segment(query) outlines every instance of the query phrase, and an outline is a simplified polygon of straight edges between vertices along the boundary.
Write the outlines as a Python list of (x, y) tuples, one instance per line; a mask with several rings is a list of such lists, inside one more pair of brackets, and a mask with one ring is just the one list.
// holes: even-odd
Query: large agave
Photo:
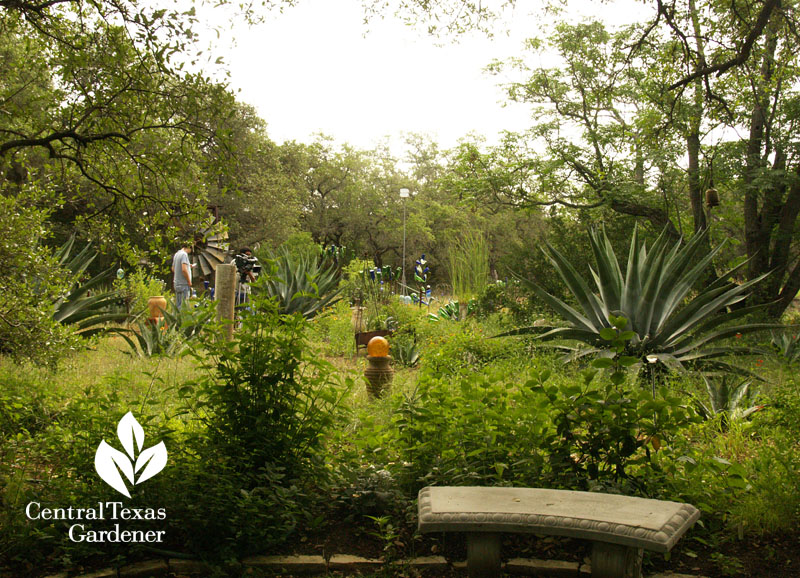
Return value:
[(272, 258), (272, 272), (261, 287), (270, 296), (277, 299), (279, 306), (279, 311), (283, 314), (301, 313), (306, 319), (311, 319), (323, 310), (339, 301), (339, 277), (335, 264), (324, 268), (319, 257), (294, 256), (284, 249)]
[(534, 282), (525, 281), (531, 290), (569, 323), (566, 327), (538, 326), (518, 329), (502, 335), (537, 334), (542, 341), (575, 340), (583, 344), (574, 351), (572, 358), (608, 351), (609, 342), (600, 335), (603, 329), (612, 327), (609, 316), (623, 317), (629, 321), (625, 328), (633, 333), (625, 348), (624, 355), (634, 357), (641, 362), (658, 360), (671, 369), (685, 369), (688, 365), (703, 370), (745, 372), (721, 359), (734, 354), (748, 354), (754, 351), (744, 346), (717, 345), (727, 338), (777, 326), (764, 323), (734, 323), (759, 307), (730, 308), (746, 298), (750, 288), (764, 276), (739, 284), (727, 281), (742, 265), (729, 271), (697, 293), (691, 292), (707, 274), (708, 268), (721, 246), (703, 255), (706, 232), (696, 235), (684, 245), (681, 241), (672, 244), (663, 232), (648, 250), (634, 228), (624, 275), (605, 231), (590, 230), (590, 240), (596, 263), (591, 272), (598, 293), (593, 292), (589, 285), (563, 255), (548, 244), (545, 252), (579, 305), (580, 311), (546, 292)]
[(53, 306), (53, 319), (65, 325), (73, 325), (78, 335), (89, 336), (104, 330), (106, 323), (123, 322), (128, 314), (116, 310), (120, 297), (119, 292), (103, 290), (103, 286), (111, 280), (113, 267), (98, 274), (84, 283), (79, 280), (98, 254), (88, 244), (74, 256), (71, 255), (75, 240), (74, 234), (55, 254), (61, 266), (70, 271), (72, 283), (69, 292), (60, 298)]

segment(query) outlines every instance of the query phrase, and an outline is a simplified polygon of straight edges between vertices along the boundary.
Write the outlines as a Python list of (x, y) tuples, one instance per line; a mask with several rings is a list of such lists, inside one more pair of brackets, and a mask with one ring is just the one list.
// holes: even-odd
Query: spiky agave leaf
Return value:
[(338, 287), (339, 277), (335, 265), (323, 266), (319, 257), (293, 256), (288, 250), (283, 250), (272, 258), (272, 273), (261, 287), (269, 296), (277, 299), (281, 313), (299, 313), (309, 320), (340, 300)]
[(740, 322), (745, 315), (763, 309), (763, 306), (728, 309), (746, 299), (750, 289), (762, 280), (762, 276), (739, 285), (726, 280), (742, 266), (735, 268), (696, 294), (690, 294), (704, 275), (721, 246), (703, 253), (707, 232), (700, 233), (683, 245), (680, 241), (673, 243), (663, 232), (649, 249), (641, 242), (635, 227), (631, 240), (627, 265), (624, 275), (605, 231), (592, 230), (589, 237), (596, 263), (591, 272), (596, 290), (596, 294), (566, 258), (548, 244), (544, 250), (579, 305), (578, 310), (548, 293), (533, 281), (522, 279), (532, 291), (568, 322), (568, 327), (526, 327), (503, 333), (499, 336), (532, 334), (541, 341), (574, 340), (585, 345), (572, 356), (585, 356), (609, 345), (601, 336), (601, 331), (612, 326), (609, 315), (622, 316), (629, 321), (627, 328), (635, 333), (626, 346), (624, 355), (636, 357), (642, 363), (648, 355), (654, 355), (670, 369), (685, 369), (688, 364), (694, 367), (748, 373), (724, 361), (732, 352), (739, 355), (761, 352), (749, 347), (727, 348), (715, 347), (718, 343), (735, 335), (776, 328), (777, 324)]
[[(55, 254), (60, 264), (71, 272), (72, 284), (68, 293), (53, 304), (53, 319), (65, 325), (73, 325), (77, 333), (83, 336), (89, 336), (103, 331), (107, 323), (125, 321), (127, 313), (114, 311), (120, 296), (119, 291), (103, 291), (103, 285), (113, 277), (113, 267), (101, 272), (85, 282), (80, 282), (80, 278), (97, 256), (97, 252), (93, 250), (90, 243), (74, 256), (71, 255), (75, 240), (74, 234)], [(90, 294), (93, 290), (98, 292)]]

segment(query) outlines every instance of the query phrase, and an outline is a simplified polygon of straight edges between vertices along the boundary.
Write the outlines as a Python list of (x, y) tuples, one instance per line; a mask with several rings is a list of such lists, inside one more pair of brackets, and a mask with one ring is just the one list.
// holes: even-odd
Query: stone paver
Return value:
[(380, 569), (384, 565), (384, 561), (380, 559), (370, 559), (356, 556), (344, 555), (333, 555), (328, 562), (328, 569), (334, 571), (339, 570), (354, 571), (367, 571)]
[(706, 578), (705, 576), (699, 575), (691, 575), (675, 573), (668, 572), (666, 573), (662, 573), (650, 575), (649, 574), (648, 578)]
[(179, 576), (194, 575), (207, 575), (210, 569), (208, 565), (200, 561), (185, 559), (170, 559), (168, 563), (170, 571), (171, 572)]
[(580, 575), (580, 565), (576, 562), (516, 558), (508, 561), (505, 565), (505, 572), (512, 574), (519, 574), (531, 576), (545, 576), (549, 578), (578, 578)]
[(253, 556), (242, 560), (242, 565), (263, 568), (284, 569), (288, 572), (301, 573), (325, 573), (327, 570), (327, 565), (325, 560), (322, 556), (314, 555), (299, 555), (295, 556)]
[(448, 567), (448, 563), (445, 557), (441, 556), (428, 556), (426, 557), (418, 557), (411, 560), (410, 565), (415, 568), (422, 570), (444, 570)]
[[(377, 571), (385, 565), (384, 560), (345, 555), (333, 555), (328, 562), (321, 556), (305, 555), (293, 556), (253, 556), (242, 560), (242, 565), (274, 570), (284, 570), (289, 573), (324, 575), (330, 571), (349, 572)], [(163, 560), (154, 560), (137, 563), (117, 569), (109, 568), (73, 577), (78, 578), (158, 578), (173, 574), (177, 576), (204, 576), (208, 574), (209, 568), (207, 564), (196, 560), (170, 559), (168, 563)], [(592, 574), (589, 564), (563, 561), (516, 558), (510, 560), (503, 565), (504, 571), (509, 574), (553, 578), (586, 578)], [(422, 570), (444, 570), (450, 567), (458, 571), (467, 571), (467, 561), (455, 561), (451, 563), (441, 556), (426, 556), (398, 562)], [(707, 578), (704, 576), (666, 572), (650, 575), (646, 578)], [(69, 573), (63, 572), (45, 578), (68, 578)]]
[(163, 560), (152, 560), (121, 567), (119, 570), (119, 578), (140, 578), (163, 577), (169, 573), (169, 568), (167, 563)]
[(80, 578), (118, 578), (118, 573), (116, 569), (112, 568), (107, 568), (87, 574), (81, 575)]

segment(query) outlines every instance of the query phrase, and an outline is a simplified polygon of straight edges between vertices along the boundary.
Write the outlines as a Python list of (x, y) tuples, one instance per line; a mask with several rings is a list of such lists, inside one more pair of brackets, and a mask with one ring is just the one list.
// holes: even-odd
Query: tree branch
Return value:
[(716, 73), (718, 77), (731, 68), (744, 64), (749, 58), (751, 52), (756, 40), (761, 36), (775, 9), (779, 6), (780, 0), (766, 0), (753, 27), (735, 57), (723, 62), (703, 67), (688, 75), (668, 87), (668, 90), (673, 90), (687, 85), (697, 78), (704, 77)]

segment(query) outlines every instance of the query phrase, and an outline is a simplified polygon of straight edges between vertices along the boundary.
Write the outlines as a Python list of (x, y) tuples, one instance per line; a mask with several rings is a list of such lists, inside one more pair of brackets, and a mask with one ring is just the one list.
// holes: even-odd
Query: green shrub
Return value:
[(439, 323), (429, 323), (430, 328), (419, 327), (418, 341), (421, 345), (421, 367), (432, 375), (443, 377), (480, 369), (496, 361), (513, 357), (518, 353), (519, 347), (511, 347), (501, 340), (486, 339), (482, 327), (471, 322), (440, 321)]
[[(353, 384), (352, 380), (339, 378), (331, 365), (318, 359), (309, 348), (307, 340), (308, 321), (299, 314), (290, 315), (280, 314), (276, 301), (255, 295), (251, 303), (253, 314), (242, 317), (242, 325), (230, 342), (208, 336), (203, 339), (206, 351), (198, 356), (203, 375), (182, 387), (180, 392), (187, 410), (198, 419), (196, 431), (188, 438), (187, 447), (200, 459), (197, 465), (214, 464), (216, 471), (213, 476), (220, 488), (210, 492), (211, 508), (217, 517), (213, 525), (196, 527), (194, 540), (219, 554), (249, 547), (265, 547), (285, 539), (294, 527), (297, 512), (309, 508), (309, 502), (301, 500), (304, 490), (327, 483), (328, 470), (322, 467), (324, 443), (329, 431), (343, 415), (343, 401)], [(202, 488), (211, 474), (198, 466), (190, 485)], [(236, 530), (227, 531), (221, 540), (219, 527)], [(251, 531), (252, 537), (243, 542), (241, 536)]]
[(320, 345), (325, 354), (333, 356), (345, 356), (354, 354), (354, 329), (352, 319), (352, 312), (346, 300), (341, 300), (321, 315), (316, 316), (311, 322), (309, 330), (313, 341)]
[(751, 461), (746, 464), (748, 487), (732, 505), (731, 520), (732, 525), (739, 526), (746, 532), (756, 534), (780, 532), (791, 532), (800, 526), (800, 445), (796, 436), (779, 431), (772, 431), (769, 442), (760, 444)]
[(550, 485), (583, 490), (600, 488), (633, 493), (640, 491), (640, 478), (650, 476), (652, 453), (667, 445), (688, 425), (698, 420), (696, 413), (681, 398), (671, 395), (664, 388), (659, 399), (653, 399), (650, 393), (641, 389), (618, 386), (610, 382), (595, 381), (596, 371), (585, 371), (583, 379), (552, 384), (545, 383), (551, 373), (545, 370), (525, 386), (543, 394), (544, 400), (540, 410), (550, 412), (553, 427), (538, 440), (542, 449), (548, 457)]
[(541, 395), (515, 383), (520, 375), (490, 372), (474, 374), (455, 381), (423, 375), (416, 391), (410, 395), (394, 397), (395, 413), (385, 438), (377, 441), (390, 449), (389, 461), (399, 465), (389, 466), (395, 471), (398, 481), (409, 496), (415, 495), (418, 489), (428, 484), (447, 485), (488, 485), (519, 484), (537, 485), (546, 458), (533, 441), (541, 438), (548, 424), (547, 414), (540, 411)]
[(126, 311), (129, 315), (136, 315), (141, 313), (146, 310), (149, 298), (155, 296), (163, 296), (165, 291), (165, 285), (163, 280), (152, 276), (143, 268), (137, 268), (132, 272), (128, 274), (123, 278), (114, 280), (114, 285), (115, 289), (120, 292), (125, 303)]
[(26, 190), (13, 197), (0, 196), (0, 212), (3, 224), (3, 233), (0, 237), (0, 325), (0, 354), (8, 355), (18, 360), (26, 360), (53, 365), (77, 344), (71, 329), (63, 325), (53, 318), (53, 304), (63, 298), (71, 285), (69, 271), (61, 265), (51, 250), (42, 243), (47, 236), (45, 222), (49, 215), (49, 211), (37, 209), (40, 194)]
[(512, 279), (506, 282), (500, 281), (486, 285), (482, 292), (475, 299), (473, 308), (476, 316), (481, 319), (485, 319), (494, 314), (501, 313), (509, 316), (515, 324), (530, 323), (544, 316), (537, 308), (537, 302), (534, 296), (524, 288), (522, 284), (516, 279)]

